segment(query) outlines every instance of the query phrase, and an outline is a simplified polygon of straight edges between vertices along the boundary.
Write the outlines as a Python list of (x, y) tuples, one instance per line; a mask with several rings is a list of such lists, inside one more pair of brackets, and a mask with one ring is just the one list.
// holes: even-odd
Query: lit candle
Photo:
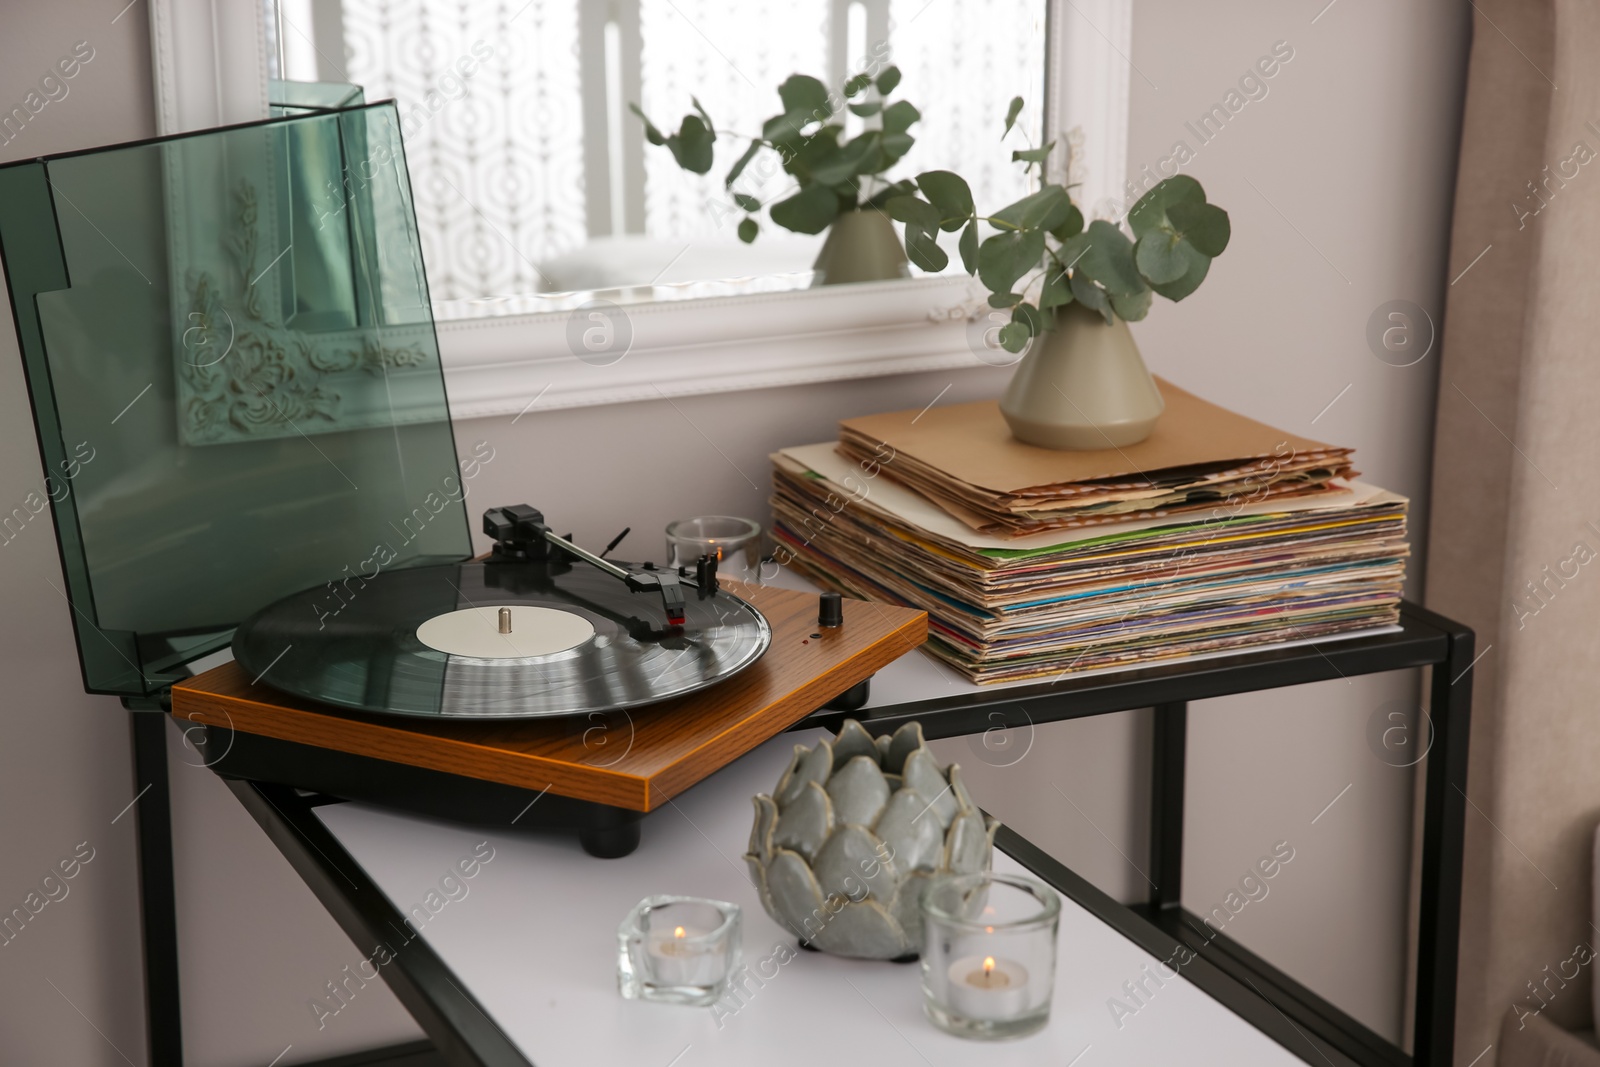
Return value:
[(990, 956), (968, 956), (956, 960), (947, 970), (949, 1007), (955, 1013), (972, 1020), (1003, 1021), (1019, 1017), (1029, 1009), (1028, 971), (1016, 961)]
[(640, 901), (618, 927), (617, 989), (623, 998), (685, 1005), (708, 1006), (725, 994), (731, 971), (739, 965), (741, 933), (741, 909), (733, 903), (682, 896), (654, 895)]
[(654, 973), (653, 984), (671, 986), (702, 986), (714, 984), (720, 979), (723, 962), (714, 947), (703, 942), (706, 931), (676, 925), (670, 937), (652, 938), (647, 946)]

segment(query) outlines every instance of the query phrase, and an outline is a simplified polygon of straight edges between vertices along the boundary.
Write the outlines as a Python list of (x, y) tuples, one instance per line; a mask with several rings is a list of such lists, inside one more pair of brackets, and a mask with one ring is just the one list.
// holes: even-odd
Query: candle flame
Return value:
[(996, 963), (994, 957), (986, 957), (982, 963), (984, 977), (989, 978), (995, 969)]
[(679, 926), (675, 928), (674, 937), (680, 939), (684, 938), (686, 935), (685, 927)]

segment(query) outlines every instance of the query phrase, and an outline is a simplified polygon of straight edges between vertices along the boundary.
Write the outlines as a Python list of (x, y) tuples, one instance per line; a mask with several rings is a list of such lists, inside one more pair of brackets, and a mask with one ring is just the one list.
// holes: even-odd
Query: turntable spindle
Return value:
[(510, 607), (500, 607), (498, 613), (498, 632), (501, 634), (510, 634), (512, 631), (512, 613)]

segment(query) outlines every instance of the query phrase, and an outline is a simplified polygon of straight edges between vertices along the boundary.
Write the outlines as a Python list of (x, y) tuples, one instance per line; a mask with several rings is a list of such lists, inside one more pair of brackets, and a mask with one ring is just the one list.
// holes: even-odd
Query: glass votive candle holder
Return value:
[(1043, 1028), (1048, 1021), (1053, 990), (1060, 909), (1059, 896), (1047, 886), (1030, 878), (991, 872), (934, 877), (923, 891), (924, 945), (921, 957), (925, 1013), (938, 1027), (957, 1036), (995, 1040), (1025, 1036)]
[(718, 561), (718, 576), (751, 583), (759, 583), (762, 527), (752, 520), (731, 516), (702, 516), (674, 521), (665, 528), (669, 566), (694, 569), (701, 555), (709, 555)]
[(739, 965), (741, 945), (741, 910), (737, 904), (701, 898), (662, 895), (645, 898), (626, 917), (618, 929), (618, 988), (624, 998), (696, 1006), (710, 1006), (727, 992), (729, 980)]

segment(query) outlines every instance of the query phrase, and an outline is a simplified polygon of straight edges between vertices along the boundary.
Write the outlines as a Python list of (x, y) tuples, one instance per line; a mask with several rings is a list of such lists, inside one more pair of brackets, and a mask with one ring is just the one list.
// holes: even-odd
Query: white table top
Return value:
[[(753, 813), (749, 797), (773, 787), (795, 742), (811, 743), (820, 732), (779, 735), (647, 818), (639, 850), (623, 859), (601, 860), (584, 855), (575, 838), (454, 826), (353, 803), (317, 807), (321, 820), (403, 914), (434, 890), (436, 911), (419, 934), (536, 1067), (749, 1067), (924, 1064), (939, 1067), (984, 1063), (985, 1067), (1143, 1067), (1163, 1063), (1228, 1067), (1300, 1064), (1300, 1060), (1182, 978), (1168, 980), (1119, 1025), (1109, 1005), (1114, 996), (1133, 1006), (1121, 987), (1157, 961), (1078, 905), (1064, 898), (1052, 1022), (1042, 1033), (997, 1045), (957, 1039), (938, 1030), (922, 1015), (919, 967), (798, 953), (733, 1013), (622, 1000), (616, 990), (616, 927), (634, 903), (652, 893), (676, 893), (731, 900), (744, 909), (744, 961), (751, 966), (795, 939), (762, 911), (742, 862)], [(445, 902), (440, 878), (487, 839), (494, 857)], [(1009, 856), (996, 855), (997, 870), (1022, 870)]]

